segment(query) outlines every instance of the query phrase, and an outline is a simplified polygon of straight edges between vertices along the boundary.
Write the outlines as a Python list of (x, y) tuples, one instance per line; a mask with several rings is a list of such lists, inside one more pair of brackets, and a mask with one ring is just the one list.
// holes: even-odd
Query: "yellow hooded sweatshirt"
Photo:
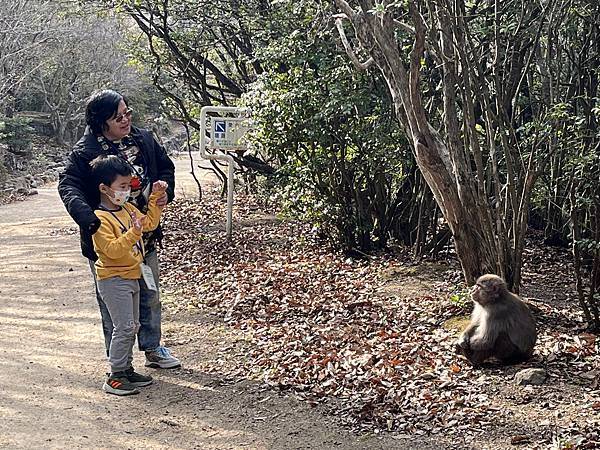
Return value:
[[(142, 233), (135, 230), (132, 223), (131, 214), (132, 210), (138, 216), (143, 215), (133, 204), (127, 203), (119, 209), (114, 211), (98, 209), (94, 212), (102, 224), (92, 237), (95, 252), (98, 256), (95, 266), (97, 279), (101, 280), (118, 276), (125, 279), (141, 279), (141, 266), (144, 256)], [(152, 231), (159, 225), (161, 210), (156, 204), (156, 200), (162, 194), (154, 193), (149, 196), (148, 211), (143, 222), (143, 232)]]

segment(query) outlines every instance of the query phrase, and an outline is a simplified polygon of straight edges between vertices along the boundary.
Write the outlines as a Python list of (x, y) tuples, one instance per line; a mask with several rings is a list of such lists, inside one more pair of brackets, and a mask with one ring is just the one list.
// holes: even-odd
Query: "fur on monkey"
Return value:
[(455, 345), (456, 352), (463, 355), (475, 366), (479, 365), (489, 358), (494, 357), (504, 364), (515, 364), (529, 359), (533, 352), (537, 337), (535, 321), (529, 307), (516, 295), (508, 291), (506, 284), (502, 278), (492, 274), (485, 274), (478, 279), (471, 293), (474, 305), (470, 323), (467, 328), (463, 331)]

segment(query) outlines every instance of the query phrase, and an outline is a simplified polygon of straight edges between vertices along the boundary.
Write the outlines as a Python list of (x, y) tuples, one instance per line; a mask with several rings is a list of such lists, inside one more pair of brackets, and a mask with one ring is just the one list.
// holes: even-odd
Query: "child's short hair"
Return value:
[(133, 175), (131, 168), (127, 163), (127, 162), (118, 156), (114, 155), (100, 155), (90, 162), (90, 165), (92, 169), (92, 175), (97, 187), (101, 183), (109, 186), (114, 182), (118, 175), (125, 176)]

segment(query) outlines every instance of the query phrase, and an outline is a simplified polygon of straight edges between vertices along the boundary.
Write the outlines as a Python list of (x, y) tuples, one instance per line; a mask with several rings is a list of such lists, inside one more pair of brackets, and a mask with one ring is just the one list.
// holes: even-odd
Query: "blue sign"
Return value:
[(224, 121), (215, 121), (215, 132), (221, 133), (225, 133), (226, 131), (226, 122)]

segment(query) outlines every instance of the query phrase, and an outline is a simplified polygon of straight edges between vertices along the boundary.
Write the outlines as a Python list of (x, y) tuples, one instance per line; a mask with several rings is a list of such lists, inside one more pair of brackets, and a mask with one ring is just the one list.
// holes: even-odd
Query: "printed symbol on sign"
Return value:
[(216, 121), (215, 124), (215, 132), (221, 133), (225, 133), (226, 131), (226, 122), (224, 121)]

